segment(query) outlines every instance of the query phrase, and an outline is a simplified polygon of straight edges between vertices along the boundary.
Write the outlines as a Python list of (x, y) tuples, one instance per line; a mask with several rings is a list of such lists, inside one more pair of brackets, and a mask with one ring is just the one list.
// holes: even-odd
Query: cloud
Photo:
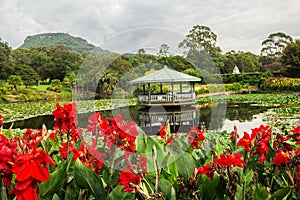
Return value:
[(300, 37), (300, 31), (298, 27), (300, 23), (300, 16), (299, 12), (300, 2), (297, 0), (289, 0), (285, 1), (275, 0), (242, 0), (238, 1), (234, 0), (229, 0), (225, 1), (219, 0), (192, 0), (186, 1), (176, 0), (154, 1), (126, 0), (113, 0), (109, 1), (99, 0), (89, 0), (85, 1), (77, 0), (56, 0), (48, 1), (28, 0), (24, 1), (20, 0), (6, 0), (0, 2), (0, 37), (15, 48), (21, 45), (26, 36), (46, 32), (65, 32), (75, 36), (80, 36), (97, 46), (113, 36), (128, 30), (146, 27), (159, 27), (176, 31), (184, 35), (196, 24), (209, 26), (218, 36), (218, 44), (224, 52), (228, 51), (232, 49), (237, 50), (251, 51), (255, 53), (259, 53), (261, 46), (261, 42), (270, 34), (278, 31), (282, 31), (294, 37)]

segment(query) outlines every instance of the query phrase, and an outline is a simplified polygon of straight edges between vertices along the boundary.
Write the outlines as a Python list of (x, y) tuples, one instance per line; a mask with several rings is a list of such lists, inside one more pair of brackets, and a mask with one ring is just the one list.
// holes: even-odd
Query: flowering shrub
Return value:
[(298, 78), (279, 78), (269, 77), (263, 84), (262, 89), (277, 90), (281, 91), (284, 90), (300, 91), (300, 79)]
[(236, 128), (230, 133), (223, 133), (208, 132), (192, 127), (188, 133), (171, 133), (168, 125), (160, 127), (157, 136), (147, 136), (132, 122), (124, 121), (120, 115), (110, 118), (104, 118), (97, 112), (91, 115), (88, 120), (88, 124), (85, 130), (78, 126), (76, 103), (67, 103), (63, 106), (57, 104), (56, 109), (53, 113), (56, 121), (52, 131), (48, 131), (44, 127), (40, 130), (34, 130), (28, 129), (19, 136), (12, 136), (11, 130), (4, 131), (0, 128), (0, 159), (1, 199), (17, 200), (46, 199), (109, 199), (113, 200), (130, 199), (241, 199), (300, 199), (300, 125), (288, 133), (276, 133), (272, 131), (273, 127), (262, 125), (254, 129), (249, 133), (239, 134)]

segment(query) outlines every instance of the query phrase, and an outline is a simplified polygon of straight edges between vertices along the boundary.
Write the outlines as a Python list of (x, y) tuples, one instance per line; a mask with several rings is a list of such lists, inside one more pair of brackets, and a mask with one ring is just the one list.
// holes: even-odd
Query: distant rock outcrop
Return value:
[(44, 34), (39, 34), (31, 36), (27, 36), (23, 44), (19, 47), (24, 48), (36, 47), (45, 46), (50, 48), (58, 45), (62, 45), (71, 51), (78, 53), (80, 53), (89, 52), (96, 48), (95, 47), (94, 45), (89, 43), (85, 40), (79, 37), (75, 37), (70, 35), (66, 33), (42, 33)]

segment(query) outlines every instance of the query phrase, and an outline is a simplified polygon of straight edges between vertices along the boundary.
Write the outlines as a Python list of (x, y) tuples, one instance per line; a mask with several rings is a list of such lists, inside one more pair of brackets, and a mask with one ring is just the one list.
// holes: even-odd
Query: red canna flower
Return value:
[[(2, 179), (4, 183), (5, 186), (9, 188), (10, 186), (13, 173), (12, 171), (12, 167), (14, 160), (14, 158), (16, 155), (17, 154), (16, 149), (17, 144), (16, 143), (14, 140), (8, 140), (4, 135), (0, 134), (0, 174), (2, 175)], [(1, 178), (0, 180), (1, 182)]]
[(12, 171), (16, 176), (14, 189), (9, 194), (15, 194), (18, 200), (25, 200), (29, 199), (38, 200), (37, 194), (38, 190), (37, 182), (46, 182), (49, 178), (48, 168), (48, 164), (55, 165), (55, 163), (47, 154), (44, 150), (40, 149), (36, 149), (31, 152), (27, 154), (21, 154), (16, 156), (14, 164), (12, 168)]
[(232, 159), (232, 165), (238, 167), (243, 168), (245, 165), (244, 161), (242, 159), (242, 155), (237, 153), (235, 153)]
[(238, 146), (243, 146), (246, 152), (251, 152), (251, 149), (255, 150), (252, 152), (259, 155), (259, 163), (263, 163), (264, 162), (266, 158), (265, 155), (268, 154), (268, 144), (270, 139), (271, 133), (271, 129), (269, 126), (265, 126), (261, 125), (260, 127), (252, 129), (251, 138), (250, 135), (246, 132), (244, 132), (244, 136), (238, 142)]
[(214, 171), (215, 171), (213, 167), (209, 164), (207, 164), (201, 167), (197, 168), (194, 169), (194, 175), (197, 175), (198, 173), (207, 175), (212, 181), (214, 178)]
[(291, 137), (289, 136), (284, 136), (278, 133), (276, 136), (276, 139), (273, 143), (273, 148), (278, 149), (282, 146), (287, 150), (290, 151), (294, 148), (289, 144), (285, 142), (291, 139)]
[(15, 175), (16, 173), (16, 180), (19, 181), (24, 181), (29, 179), (34, 180), (36, 180), (40, 182), (44, 182), (48, 180), (49, 178), (48, 168), (48, 164), (55, 165), (55, 163), (48, 155), (44, 150), (40, 149), (37, 150), (28, 154), (21, 154), (16, 156), (14, 165), (13, 166), (12, 170)]
[(127, 167), (127, 169), (121, 172), (119, 176), (120, 178), (120, 179), (117, 185), (123, 185), (124, 187), (122, 191), (125, 192), (135, 192), (136, 188), (134, 187), (137, 186), (141, 183), (141, 178), (140, 174), (133, 174)]
[(269, 146), (268, 148), (269, 141), (271, 137), (271, 130), (270, 126), (267, 126), (261, 125), (257, 128), (252, 129), (251, 138), (250, 138), (249, 134), (244, 134), (244, 136), (238, 143), (239, 146), (244, 146), (245, 150), (248, 152), (250, 152), (252, 145), (254, 149), (254, 155), (257, 154), (259, 155), (259, 163), (263, 163), (266, 159), (266, 156), (269, 152)]
[(70, 134), (72, 140), (76, 142), (78, 141), (81, 135), (82, 131), (81, 129), (77, 127), (78, 125), (78, 120), (76, 115), (77, 113), (76, 107), (76, 103), (74, 102), (72, 103), (67, 103), (62, 107), (58, 102), (56, 105), (56, 109), (52, 113), (54, 116), (55, 124), (53, 128), (54, 128), (56, 134), (60, 133), (63, 134)]
[(131, 154), (131, 153), (136, 151), (135, 146), (135, 140), (139, 133), (136, 127), (136, 124), (132, 122), (127, 122), (122, 119), (121, 115), (117, 115), (115, 116), (117, 117), (108, 119), (111, 121), (112, 125), (108, 135), (106, 135), (104, 143), (106, 143), (107, 147), (110, 148), (114, 145), (119, 148), (125, 151), (124, 155), (126, 160)]
[(251, 138), (250, 135), (246, 132), (244, 132), (244, 134), (243, 138), (240, 139), (237, 144), (239, 146), (243, 146), (246, 152), (250, 152), (251, 151), (251, 147), (254, 142), (255, 138), (256, 135), (252, 134), (251, 133)]
[(159, 134), (161, 138), (163, 138), (165, 144), (170, 144), (170, 147), (172, 147), (173, 143), (173, 138), (177, 136), (178, 134), (179, 133), (172, 134), (168, 131), (166, 127), (162, 125), (161, 127), (160, 125)]
[(232, 142), (239, 138), (239, 136), (237, 132), (237, 128), (234, 124), (234, 130), (230, 133), (231, 137), (231, 142)]
[(159, 129), (159, 134), (161, 138), (165, 138), (166, 134), (167, 135), (165, 126), (161, 125)]
[(28, 181), (21, 182), (17, 182), (17, 184), (13, 190), (8, 193), (11, 194), (15, 194), (17, 199), (18, 200), (37, 200), (39, 199), (37, 193), (38, 187), (36, 183), (37, 182), (30, 182), (30, 180), (26, 180)]
[(190, 131), (187, 134), (187, 136), (190, 142), (190, 146), (192, 147), (196, 147), (194, 148), (199, 149), (199, 142), (203, 141), (204, 139), (205, 141), (205, 137), (204, 134), (205, 130), (201, 130), (196, 128), (196, 126), (195, 126), (193, 127), (192, 127)]
[(237, 167), (243, 168), (244, 166), (244, 161), (241, 159), (243, 155), (236, 153), (233, 155), (221, 154), (220, 157), (216, 157), (214, 160), (214, 163), (220, 165), (222, 167), (227, 167), (231, 168), (236, 166)]
[(14, 188), (8, 194), (15, 194), (18, 200), (33, 199), (38, 199), (38, 186), (40, 182), (44, 182), (49, 179), (48, 164), (55, 165), (55, 163), (42, 148), (37, 148), (38, 145), (43, 138), (41, 131), (34, 131), (30, 129), (27, 129), (22, 137), (19, 138), (7, 139), (4, 135), (0, 134), (0, 173), (5, 186), (9, 189), (11, 184), (12, 175), (15, 174), (14, 184), (15, 184)]
[(90, 116), (88, 120), (89, 124), (87, 126), (87, 131), (85, 132), (91, 132), (93, 136), (101, 137), (109, 134), (110, 133), (110, 129), (109, 124), (106, 119), (102, 118), (102, 117), (99, 112), (95, 112)]
[(282, 164), (286, 164), (290, 162), (290, 157), (288, 152), (284, 152), (283, 150), (279, 150), (276, 154), (274, 158), (274, 163), (277, 167), (278, 166)]
[(271, 135), (271, 128), (268, 126), (259, 125), (261, 126), (258, 128), (252, 129), (252, 132), (255, 133), (256, 137), (256, 138), (258, 145), (255, 146), (255, 154), (258, 154), (260, 159), (259, 158), (259, 163), (263, 163), (267, 157), (264, 156), (268, 154), (268, 145)]
[(71, 142), (69, 142), (69, 150), (68, 148), (68, 144), (67, 142), (63, 142), (62, 144), (61, 142), (61, 147), (59, 149), (61, 158), (66, 159), (67, 159), (67, 148), (69, 152), (68, 154), (70, 154), (73, 150), (73, 146)]
[(0, 125), (4, 124), (3, 123), (2, 119), (2, 115), (0, 113)]
[(296, 140), (296, 144), (300, 144), (300, 126), (299, 126), (294, 129), (290, 131), (293, 133), (292, 138), (294, 138)]

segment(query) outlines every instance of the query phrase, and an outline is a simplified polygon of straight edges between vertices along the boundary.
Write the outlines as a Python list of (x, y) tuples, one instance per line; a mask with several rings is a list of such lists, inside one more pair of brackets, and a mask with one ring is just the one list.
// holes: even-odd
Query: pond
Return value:
[[(241, 130), (249, 131), (253, 128), (263, 123), (263, 118), (260, 114), (266, 112), (270, 107), (254, 105), (247, 103), (241, 103), (229, 104), (217, 103), (219, 104), (214, 104), (207, 107), (203, 107), (195, 108), (195, 113), (193, 125), (197, 125), (199, 128), (211, 130), (222, 131), (227, 131), (229, 132), (233, 130), (233, 126), (236, 125), (240, 131)], [(52, 115), (45, 115), (22, 120), (13, 122), (13, 128), (14, 129), (20, 129), (31, 128), (36, 129), (41, 128), (44, 123), (47, 128), (52, 128), (54, 124), (54, 119)], [(143, 107), (137, 106), (130, 106), (111, 110), (101, 111), (101, 115), (106, 118), (114, 116), (120, 113), (125, 120), (132, 121), (136, 122), (138, 125), (142, 125), (139, 121), (139, 111)], [(79, 124), (80, 127), (86, 127), (88, 121), (88, 117), (92, 114), (90, 113), (78, 114)], [(6, 123), (3, 128), (9, 128), (12, 124), (12, 123)], [(158, 127), (153, 131), (157, 131)], [(192, 125), (190, 122), (188, 125)]]

